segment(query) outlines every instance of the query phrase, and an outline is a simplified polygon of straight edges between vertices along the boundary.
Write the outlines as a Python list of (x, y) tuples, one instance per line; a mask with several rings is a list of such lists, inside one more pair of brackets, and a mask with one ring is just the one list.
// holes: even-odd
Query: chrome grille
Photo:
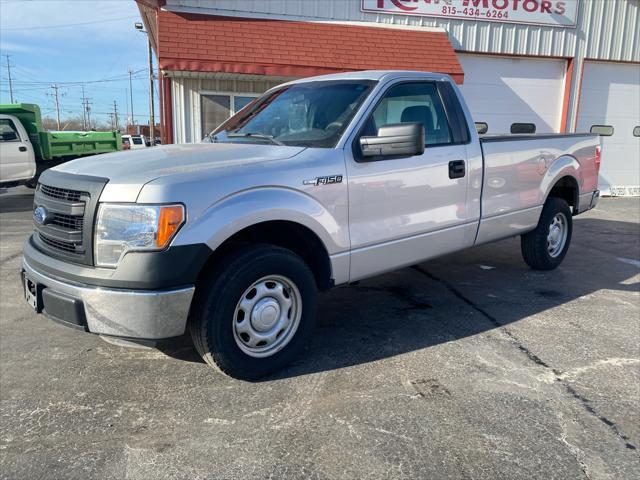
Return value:
[(81, 197), (88, 194), (84, 192), (49, 186), (48, 185), (40, 184), (40, 191), (46, 196), (51, 198), (65, 200), (73, 202), (79, 202)]
[(84, 219), (82, 216), (77, 216), (55, 213), (51, 224), (59, 226), (65, 229), (77, 231), (83, 231)]
[(66, 255), (71, 254), (79, 256), (84, 255), (85, 249), (83, 244), (84, 228), (85, 204), (89, 197), (88, 193), (82, 191), (47, 185), (42, 183), (38, 187), (35, 198), (35, 206), (43, 206), (48, 212), (48, 217), (44, 224), (35, 224), (41, 244), (45, 249), (59, 252)]
[[(101, 193), (108, 180), (105, 178), (74, 174), (48, 169), (43, 172), (34, 195), (34, 219), (35, 233), (30, 237), (35, 247), (45, 254), (58, 259), (84, 265), (93, 265), (93, 226)], [(39, 206), (44, 208), (36, 213)]]
[(72, 253), (76, 253), (76, 243), (56, 240), (46, 236), (39, 232), (39, 237), (43, 243), (52, 248), (63, 251)]

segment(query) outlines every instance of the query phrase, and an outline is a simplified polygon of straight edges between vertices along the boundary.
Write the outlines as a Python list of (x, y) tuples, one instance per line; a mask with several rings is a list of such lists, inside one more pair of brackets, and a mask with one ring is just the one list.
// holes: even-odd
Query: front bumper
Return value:
[(68, 281), (37, 270), (30, 265), (27, 260), (23, 259), (22, 272), (34, 285), (36, 293), (36, 310), (59, 322), (97, 334), (135, 339), (156, 340), (179, 336), (185, 332), (188, 315), (195, 288), (193, 285), (172, 289), (142, 290), (97, 287)]

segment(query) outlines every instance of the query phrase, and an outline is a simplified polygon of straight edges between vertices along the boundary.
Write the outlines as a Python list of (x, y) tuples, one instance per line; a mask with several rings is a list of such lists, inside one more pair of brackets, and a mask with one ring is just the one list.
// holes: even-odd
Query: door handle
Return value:
[(19, 149), (20, 152), (25, 152), (27, 151), (27, 147), (25, 146), (20, 146)]
[(465, 160), (458, 160), (449, 162), (449, 178), (452, 179), (461, 178), (465, 176)]

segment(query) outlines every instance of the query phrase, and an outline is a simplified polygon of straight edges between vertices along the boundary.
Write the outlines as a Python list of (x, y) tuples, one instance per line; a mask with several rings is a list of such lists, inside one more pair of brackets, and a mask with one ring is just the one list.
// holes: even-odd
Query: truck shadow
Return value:
[[(341, 287), (320, 295), (316, 331), (310, 345), (295, 363), (286, 369), (261, 381), (268, 381), (349, 367), (399, 355), (468, 337), (499, 328), (603, 290), (638, 292), (640, 287), (638, 280), (640, 249), (640, 224), (597, 219), (586, 216), (575, 218), (572, 246), (562, 265), (553, 272), (531, 271), (521, 259), (519, 239), (515, 238), (475, 248), (364, 281), (355, 286)], [(166, 354), (189, 361), (200, 361), (196, 353), (183, 343), (180, 348), (162, 348)], [(559, 314), (555, 321), (566, 322)]]
[(0, 188), (0, 213), (8, 213), (27, 212), (33, 210), (34, 194), (34, 190), (29, 189), (26, 187), (14, 187), (10, 188)]

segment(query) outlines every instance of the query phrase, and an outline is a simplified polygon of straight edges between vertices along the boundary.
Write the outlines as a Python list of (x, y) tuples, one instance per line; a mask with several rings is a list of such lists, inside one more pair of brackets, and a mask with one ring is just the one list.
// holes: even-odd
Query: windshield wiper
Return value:
[(281, 146), (285, 146), (285, 144), (279, 141), (270, 135), (257, 132), (250, 132), (246, 133), (227, 133), (226, 138), (253, 138), (267, 140), (277, 145)]

